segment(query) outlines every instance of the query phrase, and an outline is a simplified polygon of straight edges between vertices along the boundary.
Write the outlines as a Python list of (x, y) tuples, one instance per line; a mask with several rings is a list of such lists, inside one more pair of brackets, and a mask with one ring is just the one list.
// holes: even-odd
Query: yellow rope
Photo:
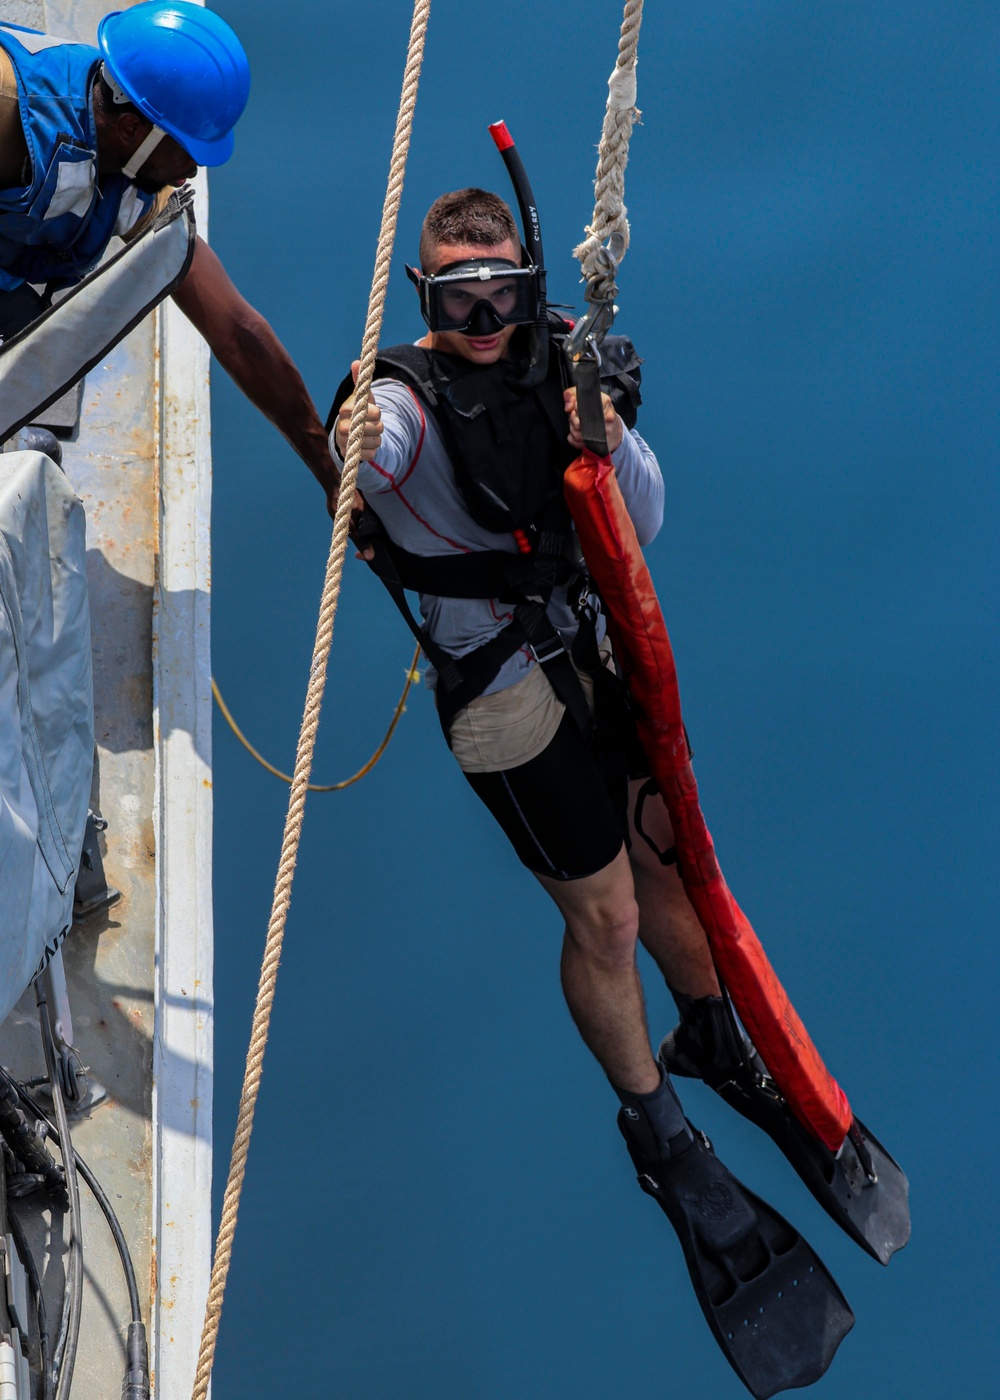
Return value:
[(299, 843), (338, 598), (348, 544), (351, 513), (382, 318), (431, 0), (415, 0), (399, 107), (363, 341), (350, 430), (326, 570), (303, 718), (297, 746), (288, 808), (263, 959), (235, 1135), (209, 1287), (192, 1400), (207, 1400), (218, 1330), (254, 1116)]
[[(342, 790), (356, 783), (370, 772), (382, 757), (390, 742), (396, 727), (406, 707), (406, 702), (410, 688), (420, 677), (418, 666), (420, 650), (419, 644), (415, 650), (404, 687), (384, 737), (372, 756), (359, 770), (349, 777), (336, 783), (324, 785), (307, 783), (307, 792), (329, 792)], [(213, 695), (222, 714), (237, 739), (259, 764), (272, 774), (290, 785), (293, 779), (266, 760), (247, 739), (230, 712), (213, 675), (211, 683)]]

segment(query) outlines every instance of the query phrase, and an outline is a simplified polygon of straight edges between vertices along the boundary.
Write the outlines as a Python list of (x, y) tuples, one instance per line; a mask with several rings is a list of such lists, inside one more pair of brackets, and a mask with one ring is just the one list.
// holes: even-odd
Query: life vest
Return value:
[[(482, 367), (456, 356), (414, 345), (398, 345), (379, 351), (373, 378), (394, 378), (408, 385), (434, 417), (451, 460), (464, 503), (475, 522), (492, 533), (530, 532), (553, 501), (562, 501), (562, 475), (577, 454), (566, 440), (561, 344), (572, 326), (550, 311), (551, 351), (547, 374), (539, 385), (527, 389), (519, 382), (527, 366), (525, 340), (521, 327), (513, 339), (509, 358)], [(602, 385), (628, 428), (634, 427), (640, 402), (641, 362), (628, 338), (608, 336), (602, 346)], [(326, 425), (331, 432), (340, 407), (353, 390), (353, 379), (347, 375), (339, 387)], [(496, 596), (460, 593), (440, 596)], [(560, 504), (559, 515), (568, 524), (568, 518)]]
[[(519, 551), (483, 550), (460, 555), (415, 555), (394, 544), (369, 506), (354, 534), (357, 542), (375, 552), (371, 564), (438, 673), (438, 715), (447, 737), (453, 715), (484, 691), (508, 658), (527, 645), (581, 730), (589, 736), (591, 717), (574, 666), (544, 608), (555, 586), (575, 584), (578, 599), (588, 590), (581, 558), (571, 555), (572, 527), (563, 495), (563, 473), (577, 453), (566, 441), (561, 344), (571, 325), (550, 311), (553, 348), (543, 382), (527, 389), (519, 381), (527, 365), (523, 335), (514, 335), (509, 359), (483, 367), (444, 353), (410, 345), (390, 346), (377, 356), (373, 378), (395, 378), (412, 389), (437, 423), (469, 515), (487, 531), (514, 534)], [(487, 644), (458, 659), (443, 651), (416, 621), (405, 597), (405, 589), (451, 598), (496, 598), (513, 608), (513, 621)], [(627, 337), (607, 337), (602, 345), (602, 385), (628, 428), (635, 425), (640, 402), (640, 360)], [(585, 670), (596, 653), (591, 619), (583, 619), (573, 659)], [(326, 424), (332, 432), (340, 407), (354, 389), (350, 374), (340, 384)]]
[(14, 289), (25, 282), (61, 287), (79, 282), (99, 260), (113, 235), (127, 230), (154, 201), (123, 174), (98, 174), (96, 129), (91, 105), (93, 80), (102, 58), (96, 48), (0, 24), (0, 44), (9, 56), (17, 76), (20, 115), (32, 170), (28, 186), (0, 191), (0, 291)]

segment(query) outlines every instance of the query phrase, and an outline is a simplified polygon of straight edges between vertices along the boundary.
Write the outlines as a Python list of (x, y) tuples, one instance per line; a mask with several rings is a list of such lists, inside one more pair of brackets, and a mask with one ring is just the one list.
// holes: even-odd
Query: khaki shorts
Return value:
[[(468, 773), (493, 773), (522, 765), (539, 756), (552, 741), (565, 713), (565, 706), (557, 697), (541, 666), (535, 664), (518, 683), (495, 693), (478, 697), (456, 715), (451, 727), (450, 740), (452, 751), (462, 770)], [(588, 703), (593, 710), (593, 682), (588, 675), (578, 672)], [(605, 638), (599, 649), (605, 666), (613, 666), (611, 643)]]

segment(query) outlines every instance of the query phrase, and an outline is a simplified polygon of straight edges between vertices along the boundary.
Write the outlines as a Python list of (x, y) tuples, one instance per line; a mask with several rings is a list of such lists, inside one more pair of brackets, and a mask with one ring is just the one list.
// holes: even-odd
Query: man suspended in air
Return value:
[[(460, 769), (563, 916), (562, 987), (574, 1021), (619, 1098), (619, 1123), (644, 1186), (656, 1197), (677, 1230), (700, 1304), (724, 1353), (754, 1395), (810, 1383), (823, 1373), (854, 1318), (835, 1282), (797, 1231), (736, 1181), (685, 1117), (669, 1074), (703, 1078), (722, 1093), (739, 1085), (740, 1109), (766, 1127), (828, 1210), (870, 1252), (887, 1257), (905, 1238), (872, 1242), (867, 1218), (860, 1225), (836, 1195), (840, 1183), (819, 1171), (834, 1154), (791, 1143), (782, 1102), (773, 1123), (755, 1105), (764, 1070), (723, 997), (706, 935), (678, 877), (671, 821), (638, 738), (633, 712), (563, 494), (563, 475), (585, 445), (577, 389), (567, 385), (562, 358), (571, 326), (546, 308), (540, 242), (525, 226), (525, 250), (509, 207), (492, 193), (466, 188), (435, 200), (423, 223), (418, 269), (408, 268), (428, 331), (418, 343), (381, 351), (364, 426), (358, 487), (368, 506), (355, 535), (429, 657), (441, 727)], [(601, 413), (611, 465), (640, 544), (651, 542), (663, 520), (663, 482), (655, 455), (636, 430), (640, 362), (628, 340), (609, 336), (601, 343)], [(635, 955), (640, 938), (666, 979), (682, 1018), (656, 1054), (651, 1047)], [(354, 401), (350, 376), (338, 392), (328, 425), (336, 457), (344, 460)], [(408, 610), (406, 587), (420, 593), (420, 622)], [(762, 1341), (760, 1315), (767, 1307), (767, 1338)]]

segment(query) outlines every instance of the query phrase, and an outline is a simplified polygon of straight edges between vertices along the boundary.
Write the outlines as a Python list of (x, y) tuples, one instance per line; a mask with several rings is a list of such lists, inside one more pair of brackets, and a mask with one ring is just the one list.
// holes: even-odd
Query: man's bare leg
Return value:
[[(685, 893), (675, 864), (664, 866), (635, 828), (634, 817), (637, 795), (644, 782), (637, 780), (630, 783), (630, 860), (638, 909), (638, 933), (643, 945), (654, 959), (672, 990), (693, 998), (718, 997), (721, 993), (706, 935)], [(646, 798), (642, 813), (643, 829), (662, 852), (673, 845), (673, 831), (663, 800), (657, 793)]]
[(564, 996), (583, 1039), (600, 1063), (619, 1098), (630, 1135), (648, 1160), (672, 1159), (690, 1148), (693, 1138), (672, 1085), (653, 1057), (648, 1034), (642, 990), (635, 958), (638, 929), (638, 913), (630, 864), (624, 846), (612, 863), (592, 876), (566, 881), (536, 876), (563, 913), (566, 923), (561, 965)]
[(612, 863), (592, 876), (562, 882), (540, 875), (536, 877), (562, 912), (566, 924), (561, 963), (562, 985), (567, 1005), (584, 1040), (614, 1085), (640, 1094), (655, 1091), (661, 1079), (649, 1043), (641, 984), (635, 960), (638, 914), (629, 862), (624, 846)]
[[(664, 866), (635, 829), (634, 821), (635, 799), (642, 782), (631, 783), (632, 850), (630, 854), (639, 913), (639, 937), (661, 970), (680, 1013), (680, 1022), (662, 1044), (660, 1058), (672, 1074), (701, 1078), (709, 1066), (721, 1071), (738, 1067), (753, 1049), (749, 1042), (742, 1044), (730, 1015), (720, 999), (722, 995), (706, 936), (686, 895), (675, 864)], [(647, 798), (642, 813), (642, 826), (662, 852), (673, 844), (672, 826), (661, 797), (657, 794)]]

